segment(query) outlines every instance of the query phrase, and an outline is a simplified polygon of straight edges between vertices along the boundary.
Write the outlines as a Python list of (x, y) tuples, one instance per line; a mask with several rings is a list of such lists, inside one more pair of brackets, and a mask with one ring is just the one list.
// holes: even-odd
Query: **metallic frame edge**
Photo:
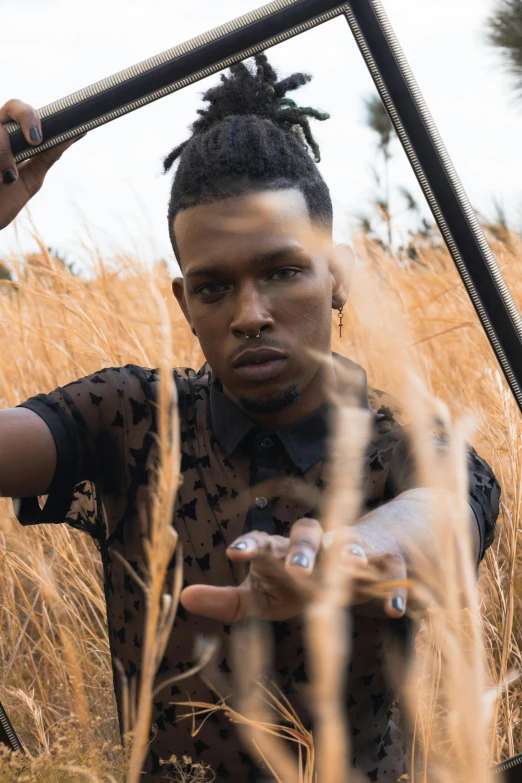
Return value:
[[(508, 358), (496, 334), (490, 318), (478, 294), (471, 276), (465, 264), (444, 216), (444, 210), (435, 197), (387, 88), (385, 79), (378, 69), (361, 28), (352, 10), (352, 3), (348, 0), (344, 12), (349, 26), (369, 70), (377, 90), (384, 104), (421, 188), (458, 270), (464, 285), (517, 403), (522, 412), (522, 388), (512, 369)], [(468, 224), (475, 236), (500, 294), (510, 315), (514, 327), (522, 344), (522, 320), (493, 254), (454, 167), (433, 119), (382, 4), (381, 0), (363, 0), (373, 7), (400, 68), (401, 72), (440, 158), (440, 163), (451, 182), (466, 218)]]

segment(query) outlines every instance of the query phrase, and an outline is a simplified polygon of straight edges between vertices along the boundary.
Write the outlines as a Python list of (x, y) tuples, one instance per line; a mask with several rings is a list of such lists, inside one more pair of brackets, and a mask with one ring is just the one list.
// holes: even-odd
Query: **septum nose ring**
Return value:
[[(245, 339), (250, 339), (252, 336), (245, 333), (244, 332)], [(253, 336), (255, 338), (259, 338), (260, 336), (260, 331), (259, 329), (257, 334)]]

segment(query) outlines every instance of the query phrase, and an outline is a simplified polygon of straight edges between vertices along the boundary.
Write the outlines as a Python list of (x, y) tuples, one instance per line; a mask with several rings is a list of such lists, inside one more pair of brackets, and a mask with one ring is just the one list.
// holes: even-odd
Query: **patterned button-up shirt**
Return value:
[[(137, 509), (146, 507), (151, 484), (149, 473), (155, 459), (157, 371), (127, 364), (124, 368), (108, 368), (21, 404), (41, 415), (53, 434), (57, 449), (57, 468), (45, 504), (41, 509), (36, 498), (23, 498), (17, 513), (21, 524), (66, 523), (94, 537), (103, 561), (111, 658), (120, 662), (129, 682), (140, 676), (145, 602), (140, 587), (128, 574), (116, 552), (143, 575), (143, 529)], [(244, 579), (245, 569), (227, 559), (226, 548), (248, 528), (287, 536), (293, 523), (304, 515), (320, 517), (320, 495), (324, 488), (323, 469), (328, 446), (329, 412), (327, 405), (293, 426), (274, 432), (264, 432), (232, 403), (206, 364), (198, 373), (185, 367), (174, 370), (179, 403), (182, 480), (172, 516), (183, 550), (184, 584), (236, 585)], [(400, 620), (374, 620), (355, 615), (351, 621), (352, 657), (347, 674), (344, 699), (349, 722), (352, 763), (371, 780), (395, 781), (404, 771), (404, 750), (400, 731), (393, 719), (394, 694), (386, 675), (385, 656), (388, 641), (400, 627)], [(159, 690), (154, 700), (152, 733), (143, 782), (162, 780), (167, 771), (161, 760), (186, 755), (213, 768), (217, 781), (263, 781), (262, 766), (255, 762), (225, 714), (217, 711), (209, 719), (196, 721), (199, 731), (193, 735), (193, 725), (180, 701), (216, 703), (216, 696), (199, 676), (195, 675)], [(396, 483), (400, 472), (403, 480), (407, 431), (398, 421), (388, 396), (370, 388), (361, 401), (373, 413), (373, 433), (364, 458), (364, 502), (369, 510), (391, 499), (407, 485)], [(308, 664), (301, 616), (286, 622), (265, 623), (274, 640), (273, 676), (306, 727), (313, 727), (309, 698)], [(181, 606), (157, 675), (157, 686), (187, 669), (194, 658), (194, 642), (197, 635), (219, 638), (218, 667), (224, 679), (232, 676), (231, 627), (187, 613)], [(470, 500), (480, 532), (481, 556), (492, 541), (499, 502), (499, 487), (488, 465), (470, 449)], [(122, 696), (121, 677), (114, 666), (114, 682), (121, 723)], [(305, 483), (311, 491), (300, 496), (289, 477)], [(167, 580), (170, 584), (176, 564), (172, 561)], [(401, 471), (393, 471), (399, 454)]]

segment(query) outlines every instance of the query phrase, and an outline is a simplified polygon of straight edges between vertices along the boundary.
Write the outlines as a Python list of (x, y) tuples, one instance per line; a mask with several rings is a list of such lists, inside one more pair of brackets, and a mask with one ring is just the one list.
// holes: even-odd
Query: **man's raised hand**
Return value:
[[(187, 611), (228, 624), (236, 622), (248, 616), (254, 616), (273, 621), (281, 621), (297, 616), (314, 596), (318, 588), (317, 570), (320, 566), (321, 552), (332, 546), (342, 572), (354, 579), (351, 592), (347, 594), (346, 605), (357, 606), (360, 613), (378, 617), (398, 618), (404, 614), (406, 606), (406, 590), (399, 584), (406, 579), (406, 565), (402, 557), (373, 552), (370, 546), (350, 529), (342, 529), (334, 538), (324, 533), (319, 521), (303, 517), (292, 526), (289, 538), (253, 531), (238, 538), (227, 550), (228, 557), (235, 562), (250, 562), (248, 577), (238, 586), (219, 587), (201, 584), (186, 587), (181, 594), (181, 603)], [(383, 599), (374, 600), (370, 586), (377, 580), (384, 583), (397, 582), (398, 587), (391, 586)]]
[(2, 124), (12, 121), (18, 122), (28, 143), (37, 147), (42, 141), (42, 129), (40, 119), (35, 109), (19, 100), (14, 99), (9, 101), (0, 108), (0, 230), (9, 225), (28, 202), (41, 188), (48, 170), (61, 156), (65, 150), (73, 144), (75, 139), (64, 143), (42, 153), (17, 166), (11, 150), (9, 136)]

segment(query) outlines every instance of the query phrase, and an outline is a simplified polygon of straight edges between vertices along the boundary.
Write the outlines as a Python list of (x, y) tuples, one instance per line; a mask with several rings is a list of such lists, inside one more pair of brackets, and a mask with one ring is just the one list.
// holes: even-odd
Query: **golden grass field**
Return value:
[[(442, 402), (454, 422), (471, 412), (475, 417), (474, 447), (493, 467), (504, 490), (496, 540), (481, 568), (478, 592), (484, 643), (473, 637), (473, 608), (450, 592), (462, 572), (461, 563), (439, 562), (438, 583), (442, 597), (425, 622), (423, 668), (412, 672), (418, 739), (435, 754), (430, 781), (484, 781), (489, 764), (522, 750), (522, 683), (515, 677), (522, 666), (522, 553), (517, 549), (521, 490), (520, 416), (451, 260), (443, 247), (419, 243), (417, 263), (391, 256), (369, 240), (361, 238), (356, 242), (357, 260), (352, 296), (345, 310), (345, 335), (341, 341), (334, 329), (334, 348), (366, 367), (370, 384), (405, 399), (413, 388), (409, 368), (414, 368), (425, 392), (415, 394), (433, 407), (432, 396)], [(0, 781), (122, 781), (126, 762), (119, 744), (98, 552), (87, 537), (62, 525), (23, 529), (14, 518), (11, 501), (1, 500), (0, 511), (0, 698), (30, 756), (21, 759), (0, 756)], [(168, 271), (164, 262), (148, 268), (125, 256), (106, 261), (92, 250), (93, 278), (83, 280), (47, 255), (9, 260), (17, 282), (0, 282), (0, 407), (6, 407), (104, 367), (134, 363), (155, 368), (165, 360), (165, 336), (154, 291), (158, 291), (170, 315), (172, 354), (177, 365), (201, 366), (201, 353), (172, 296)], [(514, 235), (501, 241), (490, 237), (495, 255), (516, 301), (522, 306), (522, 243)], [(202, 780), (205, 771), (185, 768), (178, 781)], [(347, 772), (342, 779), (319, 774), (319, 782), (352, 779)], [(302, 780), (316, 780), (310, 767)], [(316, 755), (325, 754), (324, 736)], [(487, 678), (482, 679), (482, 650)], [(415, 403), (406, 406), (415, 418)], [(466, 583), (467, 597), (476, 591)]]

